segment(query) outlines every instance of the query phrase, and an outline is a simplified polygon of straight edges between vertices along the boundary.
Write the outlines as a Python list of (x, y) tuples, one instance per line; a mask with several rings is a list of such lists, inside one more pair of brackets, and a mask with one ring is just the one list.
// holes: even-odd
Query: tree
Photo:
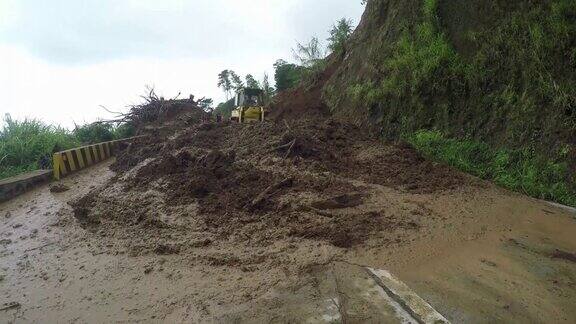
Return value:
[(275, 71), (274, 75), (276, 91), (280, 92), (286, 90), (295, 86), (300, 82), (302, 75), (302, 67), (292, 64), (280, 59), (275, 62), (274, 65)]
[(337, 53), (342, 53), (345, 49), (345, 43), (349, 38), (352, 32), (352, 26), (353, 22), (349, 19), (343, 18), (336, 22), (330, 31), (330, 37), (327, 39), (329, 43), (328, 47), (332, 52)]
[(213, 109), (213, 99), (204, 97), (198, 100), (198, 106), (204, 110), (204, 111), (208, 111)]
[(230, 75), (230, 79), (232, 84), (233, 89), (237, 91), (243, 88), (244, 88), (244, 84), (240, 77), (233, 71), (229, 71)]
[(225, 118), (229, 118), (231, 115), (232, 110), (236, 109), (235, 108), (234, 102), (234, 98), (222, 103), (221, 103), (215, 108), (214, 112), (221, 115)]
[(226, 69), (221, 72), (218, 76), (218, 87), (223, 89), (226, 95), (227, 102), (231, 96), (231, 91), (233, 90), (237, 91), (244, 88), (244, 84), (240, 77), (233, 71)]
[(306, 44), (297, 43), (297, 48), (292, 50), (295, 59), (299, 61), (301, 65), (307, 68), (311, 68), (317, 66), (319, 62), (323, 60), (325, 56), (325, 51), (317, 37), (314, 37)]
[(274, 88), (270, 85), (268, 73), (264, 73), (264, 76), (262, 82), (262, 89), (264, 93), (264, 103), (267, 104), (271, 102), (272, 97), (274, 94)]
[(227, 70), (223, 70), (218, 76), (218, 87), (223, 89), (226, 95), (226, 97), (227, 101), (230, 97), (230, 91), (231, 91), (233, 87), (231, 77), (231, 72), (234, 73), (233, 71)]
[(245, 76), (246, 82), (246, 84), (247, 88), (260, 89), (260, 85), (258, 81), (250, 74), (249, 74)]

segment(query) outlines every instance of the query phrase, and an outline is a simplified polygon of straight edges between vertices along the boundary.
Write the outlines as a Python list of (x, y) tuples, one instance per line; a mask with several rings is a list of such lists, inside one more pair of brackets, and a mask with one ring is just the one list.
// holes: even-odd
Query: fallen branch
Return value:
[(56, 242), (51, 242), (53, 243), (48, 243), (37, 247), (25, 250), (24, 252), (28, 252), (44, 248), (45, 247), (50, 246), (56, 244)]
[(16, 308), (20, 308), (21, 306), (21, 304), (17, 302), (10, 302), (12, 303), (8, 303), (7, 306), (0, 308), (0, 311), (4, 311)]
[(278, 190), (284, 187), (291, 186), (292, 186), (293, 182), (293, 178), (287, 178), (279, 182), (269, 186), (262, 192), (251, 202), (250, 207), (253, 208), (259, 205), (266, 200), (273, 194)]
[(290, 142), (273, 148), (271, 150), (270, 149), (268, 153), (284, 149), (284, 148), (288, 148), (293, 145), (293, 144), (295, 140), (294, 140)]
[(124, 113), (112, 111), (110, 110), (106, 107), (102, 105), (100, 105), (101, 108), (110, 113), (115, 114), (116, 114), (117, 117), (124, 115), (122, 114)]
[(292, 130), (290, 126), (286, 120), (285, 119), (283, 120), (285, 124), (289, 131), (290, 133)]
[(292, 143), (286, 153), (284, 157), (284, 159), (287, 159), (290, 155), (295, 144), (296, 144), (296, 140), (295, 138), (292, 142)]

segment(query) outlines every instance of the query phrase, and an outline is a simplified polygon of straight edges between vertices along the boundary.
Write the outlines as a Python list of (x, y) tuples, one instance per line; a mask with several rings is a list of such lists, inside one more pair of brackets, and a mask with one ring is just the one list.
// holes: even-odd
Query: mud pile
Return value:
[[(123, 151), (112, 168), (118, 175), (103, 188), (99, 188), (73, 204), (76, 218), (86, 228), (105, 237), (111, 235), (124, 240), (124, 246), (111, 248), (137, 255), (149, 253), (169, 254), (215, 248), (228, 250), (239, 246), (265, 247), (283, 242), (289, 245), (295, 242), (324, 242), (340, 249), (364, 244), (375, 233), (419, 230), (418, 221), (411, 216), (406, 219), (381, 208), (371, 207), (374, 187), (385, 187), (414, 194), (426, 194), (458, 188), (466, 182), (464, 177), (447, 168), (426, 161), (407, 145), (385, 146), (363, 129), (331, 120), (295, 120), (245, 125), (226, 123), (198, 123), (184, 127), (172, 127), (173, 133), (162, 137), (149, 136), (138, 140)], [(259, 263), (258, 256), (244, 251), (240, 257), (208, 253), (200, 258), (212, 265)], [(414, 210), (412, 215), (422, 215), (426, 211)]]
[(296, 87), (279, 93), (274, 99), (270, 107), (269, 117), (275, 119), (302, 119), (327, 118), (330, 114), (330, 110), (323, 98), (323, 89), (326, 83), (332, 76), (338, 67), (339, 63), (336, 57), (332, 55), (327, 58), (327, 63), (326, 68), (317, 74), (309, 77), (310, 79), (306, 80)]

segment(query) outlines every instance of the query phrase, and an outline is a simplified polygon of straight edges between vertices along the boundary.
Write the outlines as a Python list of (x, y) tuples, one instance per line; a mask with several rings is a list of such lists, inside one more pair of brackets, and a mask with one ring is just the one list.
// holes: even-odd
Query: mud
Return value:
[(576, 253), (572, 253), (556, 249), (551, 255), (551, 257), (555, 259), (559, 259), (568, 261), (576, 263)]
[[(279, 123), (269, 122), (255, 125), (217, 124), (198, 124), (175, 133), (170, 141), (143, 139), (127, 148), (111, 168), (119, 173), (105, 186), (72, 203), (76, 217), (84, 227), (108, 235), (120, 232), (124, 235), (135, 233), (145, 251), (154, 250), (157, 242), (145, 237), (157, 237), (159, 231), (178, 241), (188, 241), (200, 233), (202, 237), (239, 243), (266, 245), (290, 237), (329, 242), (336, 247), (347, 248), (361, 244), (375, 231), (417, 231), (418, 223), (414, 221), (405, 222), (394, 219), (384, 209), (350, 214), (347, 210), (360, 206), (370, 194), (369, 185), (383, 185), (414, 193), (432, 193), (452, 190), (467, 185), (469, 179), (450, 169), (428, 162), (407, 145), (385, 146), (369, 134), (356, 127), (330, 120), (324, 121), (299, 120)], [(317, 197), (310, 203), (303, 197)], [(345, 210), (340, 215), (331, 210)], [(135, 170), (123, 172), (135, 165)], [(126, 228), (133, 229), (126, 234)]]

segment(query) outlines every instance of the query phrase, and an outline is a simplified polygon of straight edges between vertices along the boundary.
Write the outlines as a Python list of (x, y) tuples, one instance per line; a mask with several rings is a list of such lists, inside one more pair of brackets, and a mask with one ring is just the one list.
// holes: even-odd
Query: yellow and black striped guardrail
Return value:
[(62, 177), (74, 172), (85, 168), (107, 159), (114, 155), (119, 143), (142, 137), (140, 136), (106, 142), (89, 145), (60, 152), (53, 154), (53, 174), (55, 179), (58, 180)]

